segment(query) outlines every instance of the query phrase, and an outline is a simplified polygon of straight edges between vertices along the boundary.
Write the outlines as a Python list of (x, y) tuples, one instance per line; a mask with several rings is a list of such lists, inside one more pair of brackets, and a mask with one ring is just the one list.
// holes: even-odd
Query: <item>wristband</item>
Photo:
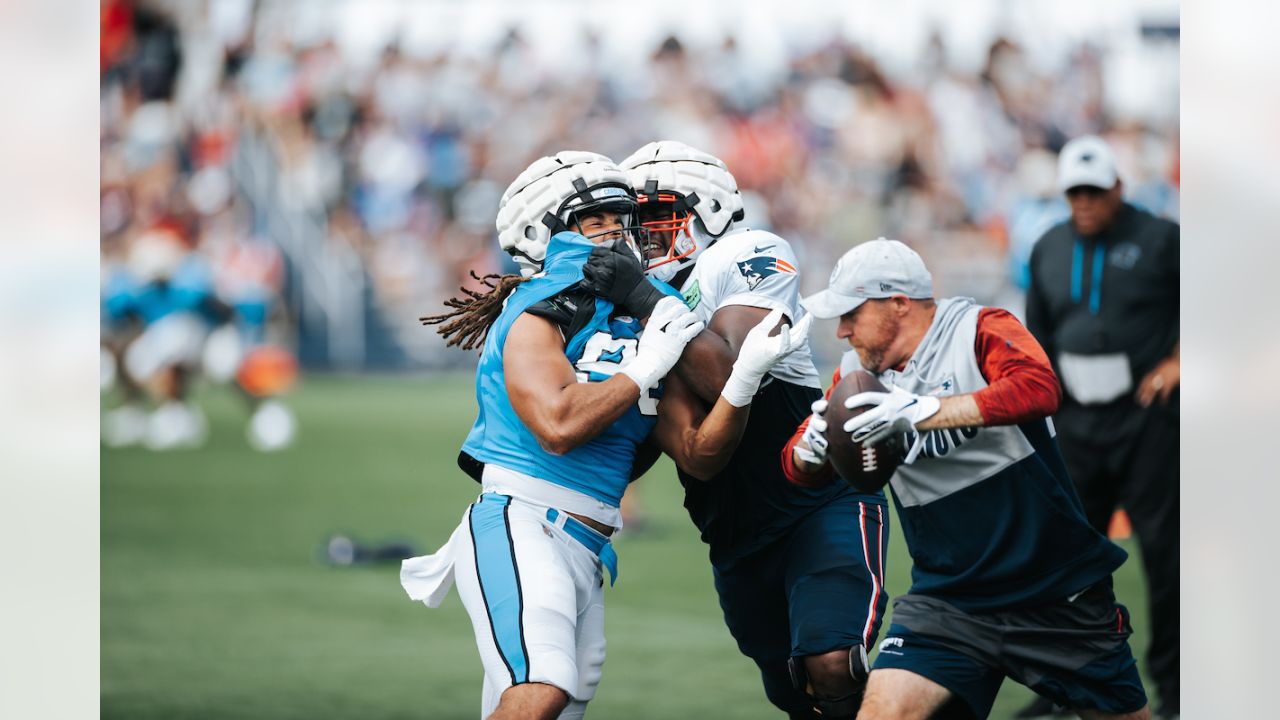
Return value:
[(660, 367), (658, 361), (653, 356), (643, 353), (639, 353), (618, 373), (627, 375), (639, 388), (642, 396), (658, 383), (665, 374), (667, 370)]
[(757, 392), (764, 376), (742, 370), (736, 362), (732, 371), (721, 392), (721, 396), (734, 407), (742, 407), (751, 403), (754, 396)]

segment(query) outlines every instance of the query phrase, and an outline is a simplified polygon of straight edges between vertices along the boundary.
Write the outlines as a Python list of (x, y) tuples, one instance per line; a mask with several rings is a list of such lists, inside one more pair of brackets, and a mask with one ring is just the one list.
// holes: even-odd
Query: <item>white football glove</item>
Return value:
[[(873, 447), (895, 435), (914, 431), (918, 424), (938, 412), (941, 403), (937, 397), (912, 394), (898, 387), (893, 387), (890, 392), (863, 392), (845, 399), (845, 407), (849, 409), (870, 405), (874, 407), (847, 421), (842, 428), (850, 434), (853, 441), (863, 443)], [(904, 462), (908, 464), (914, 461), (921, 448), (922, 434), (916, 432), (916, 439)]]
[(657, 303), (639, 340), (636, 356), (619, 372), (630, 377), (639, 387), (642, 395), (657, 384), (668, 372), (680, 357), (686, 344), (704, 328), (704, 323), (697, 318), (680, 299), (668, 295)]
[(769, 335), (784, 314), (776, 308), (748, 332), (742, 344), (730, 376), (720, 394), (734, 407), (742, 407), (750, 403), (765, 375), (783, 359), (806, 344), (813, 316), (808, 314), (793, 326), (789, 324), (782, 325), (777, 335)]
[(829, 405), (826, 399), (815, 400), (811, 407), (812, 413), (802, 437), (802, 441), (793, 447), (793, 453), (796, 458), (812, 465), (821, 465), (826, 462), (828, 443), (825, 433), (828, 425), (824, 415)]

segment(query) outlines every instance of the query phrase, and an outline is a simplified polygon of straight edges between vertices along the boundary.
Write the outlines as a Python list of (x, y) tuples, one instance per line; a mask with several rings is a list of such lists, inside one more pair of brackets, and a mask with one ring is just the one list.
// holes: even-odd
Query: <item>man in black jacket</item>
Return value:
[(1059, 156), (1059, 185), (1071, 205), (1071, 219), (1050, 229), (1038, 242), (1031, 256), (1026, 325), (1049, 354), (1064, 389), (1064, 399), (1055, 420), (1061, 450), (1091, 523), (1104, 534), (1115, 507), (1124, 506), (1138, 537), (1148, 581), (1151, 625), (1148, 670), (1158, 688), (1160, 717), (1179, 715), (1179, 226), (1124, 202), (1112, 151), (1101, 138), (1090, 136), (1068, 142)]

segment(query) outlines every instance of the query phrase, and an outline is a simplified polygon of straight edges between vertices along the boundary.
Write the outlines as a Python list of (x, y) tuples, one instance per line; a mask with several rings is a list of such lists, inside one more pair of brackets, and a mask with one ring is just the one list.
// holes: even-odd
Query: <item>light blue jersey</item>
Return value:
[[(617, 508), (625, 491), (638, 445), (648, 436), (656, 422), (656, 408), (661, 386), (650, 391), (598, 436), (560, 456), (546, 451), (512, 409), (506, 390), (503, 362), (503, 349), (509, 330), (519, 316), (536, 303), (560, 293), (582, 280), (582, 269), (594, 245), (580, 234), (564, 232), (554, 235), (548, 246), (543, 272), (518, 286), (507, 300), (504, 309), (489, 330), (477, 371), (476, 389), (479, 414), (462, 450), (481, 462), (507, 468), (583, 494)], [(567, 341), (565, 355), (575, 367), (579, 382), (606, 381), (635, 357), (642, 325), (634, 318), (613, 315), (613, 303), (596, 297), (593, 318)], [(671, 286), (650, 280), (667, 294), (681, 297)]]
[(203, 312), (205, 302), (213, 295), (213, 283), (211, 273), (203, 258), (195, 254), (189, 254), (165, 282), (142, 282), (125, 268), (116, 268), (103, 283), (102, 302), (105, 316), (109, 321), (118, 322), (131, 315), (137, 315), (145, 325), (149, 325), (172, 313), (183, 312)]

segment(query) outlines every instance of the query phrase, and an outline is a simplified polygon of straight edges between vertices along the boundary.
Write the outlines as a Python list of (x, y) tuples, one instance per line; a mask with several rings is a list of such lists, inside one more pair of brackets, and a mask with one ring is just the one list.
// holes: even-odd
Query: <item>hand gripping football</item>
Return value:
[(843, 404), (847, 398), (862, 392), (888, 392), (872, 373), (860, 370), (843, 377), (832, 391), (826, 416), (827, 421), (828, 459), (838, 475), (855, 488), (864, 492), (879, 491), (890, 479), (903, 459), (903, 451), (900, 438), (893, 438), (873, 447), (854, 442), (848, 433), (842, 430), (845, 422), (874, 406), (863, 406), (847, 410)]

